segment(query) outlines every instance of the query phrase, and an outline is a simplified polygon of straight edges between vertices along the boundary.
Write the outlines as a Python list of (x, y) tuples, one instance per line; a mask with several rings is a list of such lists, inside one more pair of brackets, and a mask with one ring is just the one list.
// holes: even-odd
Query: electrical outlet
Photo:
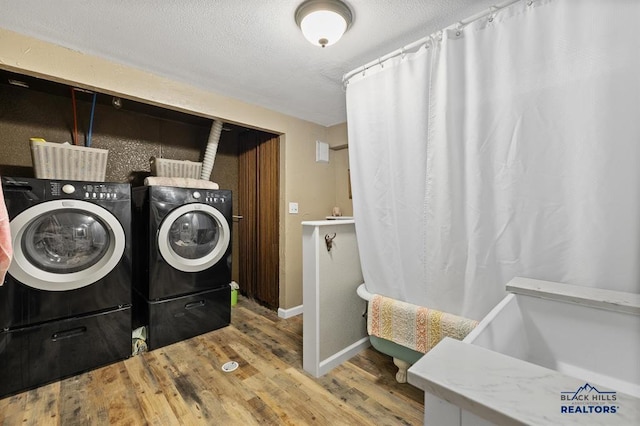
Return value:
[(298, 203), (294, 202), (290, 202), (289, 205), (289, 213), (292, 214), (298, 214)]

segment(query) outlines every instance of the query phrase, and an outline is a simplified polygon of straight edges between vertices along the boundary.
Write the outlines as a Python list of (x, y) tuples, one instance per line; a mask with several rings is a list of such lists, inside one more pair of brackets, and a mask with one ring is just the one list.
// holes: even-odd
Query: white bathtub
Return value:
[[(640, 295), (520, 278), (515, 278), (507, 287), (509, 293), (462, 342), (443, 341), (409, 370), (409, 382), (425, 390), (425, 424), (474, 424), (638, 424), (640, 418)], [(567, 394), (592, 387), (596, 388), (592, 391), (599, 399), (614, 398), (613, 402), (596, 401), (590, 409), (587, 403), (567, 402)], [(575, 413), (577, 406), (579, 411), (589, 409), (601, 412)]]

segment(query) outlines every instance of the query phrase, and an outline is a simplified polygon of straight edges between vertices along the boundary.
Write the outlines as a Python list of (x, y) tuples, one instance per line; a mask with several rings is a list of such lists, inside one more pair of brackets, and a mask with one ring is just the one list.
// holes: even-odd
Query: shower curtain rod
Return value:
[[(437, 32), (422, 38), (405, 46), (368, 63), (349, 72), (343, 76), (343, 86), (347, 85), (350, 78), (359, 73), (363, 73), (367, 70), (378, 65), (382, 66), (382, 63), (397, 56), (402, 55), (424, 44), (434, 36)], [(466, 19), (458, 22), (457, 25), (463, 27), (478, 20), (491, 15), (511, 5), (523, 0), (508, 0), (493, 6)], [(531, 5), (534, 0), (527, 0), (527, 4)]]

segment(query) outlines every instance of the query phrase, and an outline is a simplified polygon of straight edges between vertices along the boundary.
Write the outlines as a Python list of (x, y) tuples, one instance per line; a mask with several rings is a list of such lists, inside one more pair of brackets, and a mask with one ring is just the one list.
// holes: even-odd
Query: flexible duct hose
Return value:
[(215, 159), (223, 124), (221, 121), (214, 120), (211, 129), (205, 153), (200, 178), (204, 180), (210, 180), (211, 175)]

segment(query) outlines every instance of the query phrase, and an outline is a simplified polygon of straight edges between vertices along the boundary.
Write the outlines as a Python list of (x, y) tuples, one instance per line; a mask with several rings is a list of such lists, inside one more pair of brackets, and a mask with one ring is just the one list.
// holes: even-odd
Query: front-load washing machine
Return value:
[(228, 190), (221, 190), (160, 186), (146, 186), (133, 189), (135, 243), (134, 248), (134, 326), (148, 325), (147, 344), (152, 349), (228, 325), (230, 321), (230, 306), (232, 193)]
[(9, 218), (14, 255), (4, 283), (0, 290), (0, 396), (36, 386), (128, 357), (131, 353), (131, 307), (132, 301), (131, 278), (131, 190), (129, 184), (88, 182), (2, 177), (2, 186)]

